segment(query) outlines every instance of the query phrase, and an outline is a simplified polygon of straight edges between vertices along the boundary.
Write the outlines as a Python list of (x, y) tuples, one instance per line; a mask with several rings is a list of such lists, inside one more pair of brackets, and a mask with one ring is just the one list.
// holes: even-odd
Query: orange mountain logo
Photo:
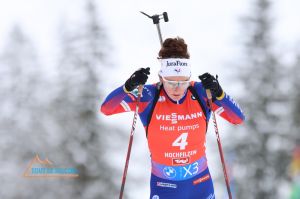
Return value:
[(76, 168), (66, 168), (54, 167), (54, 163), (52, 162), (47, 158), (45, 160), (41, 160), (39, 156), (40, 155), (36, 155), (31, 161), (27, 167), (23, 175), (25, 177), (30, 177), (28, 178), (35, 177), (61, 177), (74, 178), (79, 176), (78, 171)]

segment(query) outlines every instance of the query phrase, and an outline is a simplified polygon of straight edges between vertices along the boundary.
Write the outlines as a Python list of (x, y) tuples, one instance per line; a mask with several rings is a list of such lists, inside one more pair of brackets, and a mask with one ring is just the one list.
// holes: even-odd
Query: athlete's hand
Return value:
[(210, 74), (209, 73), (205, 73), (199, 76), (200, 81), (201, 79), (202, 84), (205, 89), (210, 89), (211, 92), (213, 97), (215, 97), (219, 98), (223, 95), (223, 91), (217, 79), (218, 77), (216, 78)]
[(129, 92), (133, 90), (139, 85), (144, 85), (146, 82), (148, 78), (148, 75), (150, 75), (150, 68), (148, 67), (146, 68), (141, 68), (134, 72), (127, 81), (126, 81), (124, 86), (127, 92)]

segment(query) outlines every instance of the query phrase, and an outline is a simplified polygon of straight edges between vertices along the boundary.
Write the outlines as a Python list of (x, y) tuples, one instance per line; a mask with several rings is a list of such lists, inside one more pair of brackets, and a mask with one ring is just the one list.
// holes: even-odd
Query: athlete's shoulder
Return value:
[(157, 89), (159, 82), (158, 83), (146, 84), (144, 86), (145, 88), (153, 90)]
[(149, 96), (147, 97), (153, 98), (159, 90), (160, 86), (159, 83), (154, 83), (152, 84), (148, 84), (144, 85), (143, 94), (144, 95)]
[(199, 96), (206, 96), (205, 92), (204, 91), (202, 83), (197, 81), (191, 81), (191, 85), (196, 91)]
[(195, 88), (202, 88), (203, 86), (201, 82), (195, 81), (191, 81), (191, 85)]
[(144, 85), (144, 88), (146, 91), (155, 92), (158, 90), (159, 90), (160, 86), (160, 83), (159, 82), (157, 83), (148, 84)]

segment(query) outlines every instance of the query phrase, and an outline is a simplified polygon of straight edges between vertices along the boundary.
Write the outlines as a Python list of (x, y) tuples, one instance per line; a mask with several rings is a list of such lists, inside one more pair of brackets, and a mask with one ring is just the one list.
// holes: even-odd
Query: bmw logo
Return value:
[(171, 179), (176, 177), (176, 170), (174, 168), (170, 167), (165, 167), (163, 170), (164, 174), (167, 178), (171, 178)]

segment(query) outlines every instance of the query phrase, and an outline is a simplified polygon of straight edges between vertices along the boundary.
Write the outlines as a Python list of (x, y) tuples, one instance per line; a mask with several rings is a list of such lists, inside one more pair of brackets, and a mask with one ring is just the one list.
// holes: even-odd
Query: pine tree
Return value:
[(71, 185), (71, 192), (67, 197), (76, 198), (108, 198), (117, 194), (118, 188), (114, 182), (116, 173), (109, 164), (110, 160), (106, 156), (111, 146), (118, 143), (110, 141), (108, 134), (118, 134), (112, 127), (109, 131), (107, 126), (99, 120), (99, 113), (101, 94), (101, 90), (100, 86), (102, 82), (101, 77), (101, 71), (104, 67), (108, 67), (106, 60), (106, 52), (110, 50), (108, 47), (105, 31), (99, 22), (98, 12), (94, 1), (91, 0), (87, 2), (84, 20), (81, 24), (76, 24), (76, 28), (65, 26), (63, 32), (61, 41), (62, 49), (59, 67), (59, 91), (57, 96), (51, 107), (51, 111), (59, 127), (59, 133), (61, 137), (59, 146), (55, 154), (61, 153), (60, 157), (68, 157), (67, 160), (79, 170), (80, 177)]
[(280, 197), (280, 186), (288, 181), (286, 172), (289, 162), (289, 157), (290, 145), (293, 141), (288, 128), (290, 124), (288, 119), (290, 111), (289, 100), (288, 94), (285, 88), (288, 84), (286, 68), (281, 62), (280, 55), (276, 54), (274, 46), (275, 41), (272, 38), (272, 28), (273, 22), (271, 16), (271, 2), (268, 0), (257, 0), (254, 4), (254, 8), (252, 14), (243, 20), (246, 40), (244, 55), (237, 74), (240, 79), (242, 87), (239, 102), (246, 115), (246, 120), (244, 125), (234, 130), (235, 134), (233, 135), (230, 150), (236, 154), (236, 161), (234, 167), (235, 172), (233, 177), (236, 185), (235, 190), (237, 198), (252, 199), (271, 199)]
[(295, 144), (300, 145), (299, 126), (300, 128), (300, 100), (299, 102), (300, 96), (300, 80), (299, 82), (300, 76), (300, 66), (299, 68), (300, 60), (300, 54), (299, 52), (297, 53), (295, 62), (289, 71), (290, 76), (292, 80), (292, 84), (290, 89), (288, 89), (291, 99), (292, 113), (291, 117), (293, 118), (292, 120), (293, 132), (295, 143)]
[[(32, 197), (39, 191), (34, 189), (41, 185), (35, 182), (29, 183), (22, 177), (22, 172), (26, 170), (25, 164), (32, 159), (34, 154), (40, 151), (48, 145), (45, 133), (45, 127), (43, 119), (45, 115), (43, 110), (44, 102), (41, 98), (44, 89), (42, 67), (38, 59), (37, 51), (31, 39), (27, 36), (19, 25), (15, 25), (9, 32), (4, 48), (1, 53), (0, 58), (0, 64), (1, 68), (0, 72), (1, 78), (0, 93), (1, 91), (0, 119), (1, 153), (0, 157), (1, 165), (2, 185), (0, 189), (0, 198), (9, 198)], [(17, 193), (11, 186), (16, 187), (21, 187)]]

